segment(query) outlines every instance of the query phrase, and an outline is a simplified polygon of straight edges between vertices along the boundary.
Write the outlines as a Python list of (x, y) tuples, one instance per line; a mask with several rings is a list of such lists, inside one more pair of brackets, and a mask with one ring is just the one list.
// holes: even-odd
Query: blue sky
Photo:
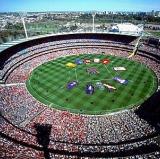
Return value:
[(156, 11), (160, 10), (160, 0), (0, 0), (0, 12), (9, 11), (15, 12), (16, 11), (90, 11), (94, 10), (99, 11), (147, 11), (156, 10)]

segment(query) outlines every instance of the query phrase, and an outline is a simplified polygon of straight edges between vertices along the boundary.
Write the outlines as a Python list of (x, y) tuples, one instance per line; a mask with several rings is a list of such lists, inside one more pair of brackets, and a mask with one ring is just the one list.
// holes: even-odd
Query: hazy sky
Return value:
[(11, 12), (18, 11), (90, 11), (94, 10), (99, 11), (149, 11), (153, 10), (160, 11), (160, 0), (0, 0), (0, 12), (9, 11), (13, 11)]

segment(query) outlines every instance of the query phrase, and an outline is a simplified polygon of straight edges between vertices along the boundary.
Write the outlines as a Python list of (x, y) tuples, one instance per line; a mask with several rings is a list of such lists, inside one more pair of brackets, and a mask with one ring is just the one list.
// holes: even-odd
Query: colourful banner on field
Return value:
[(112, 68), (116, 71), (123, 71), (127, 69), (124, 67), (114, 67)]
[(127, 84), (128, 82), (128, 80), (123, 79), (119, 77), (115, 77), (112, 79), (122, 84)]

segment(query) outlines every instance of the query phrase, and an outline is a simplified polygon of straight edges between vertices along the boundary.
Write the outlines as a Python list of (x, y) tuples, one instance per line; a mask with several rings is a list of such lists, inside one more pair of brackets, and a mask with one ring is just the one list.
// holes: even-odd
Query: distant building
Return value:
[(155, 13), (153, 9), (151, 12), (152, 17), (153, 16), (155, 16)]
[(160, 17), (160, 11), (156, 11), (155, 14), (156, 17)]

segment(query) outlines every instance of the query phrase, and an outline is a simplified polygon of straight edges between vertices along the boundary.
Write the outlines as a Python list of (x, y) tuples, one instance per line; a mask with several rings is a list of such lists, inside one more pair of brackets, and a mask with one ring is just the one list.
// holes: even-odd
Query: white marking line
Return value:
[(75, 70), (75, 74), (77, 83), (78, 81), (77, 72), (76, 71), (76, 67)]
[[(42, 102), (41, 103), (44, 105), (49, 106), (56, 105), (57, 107), (64, 108), (64, 107), (53, 103), (49, 101), (42, 96), (41, 96), (38, 94), (37, 93), (32, 87), (30, 84), (30, 78), (29, 81), (29, 85), (34, 93), (36, 93), (38, 97), (39, 96), (41, 98), (45, 99), (43, 100), (50, 103), (49, 105)], [(34, 97), (28, 90), (29, 94), (31, 94), (32, 97), (36, 100), (40, 102), (41, 101), (35, 97)], [(47, 96), (51, 97), (53, 95), (48, 96), (50, 95)]]
[(49, 104), (49, 108), (53, 108), (52, 107), (53, 104), (51, 104), (53, 103)]
[(24, 84), (26, 83), (12, 83), (8, 84), (0, 84), (0, 86), (4, 87), (8, 86), (6, 87), (13, 86), (26, 85)]
[(107, 67), (106, 66), (105, 64), (104, 66), (108, 72), (113, 76), (111, 77), (114, 77)]
[[(109, 62), (112, 64), (112, 69), (114, 67), (113, 63), (117, 63), (117, 60), (116, 62), (114, 61)], [(115, 70), (116, 76), (120, 76), (120, 72), (119, 74), (117, 70), (116, 72)], [(109, 72), (110, 72), (106, 66), (105, 66)], [(112, 77), (115, 77), (112, 75), (111, 73)]]
[(135, 81), (131, 80), (127, 80), (132, 83)]
[(34, 115), (31, 117), (26, 119), (19, 124), (19, 126), (24, 127), (30, 122), (33, 120), (48, 108), (46, 107), (43, 108), (43, 109), (39, 111)]
[[(112, 67), (113, 71), (115, 72), (116, 76), (120, 76), (120, 73), (117, 73), (119, 72), (113, 69), (114, 67), (113, 65)], [(107, 70), (110, 72), (108, 69)], [(112, 76), (113, 78), (113, 75)]]
[(70, 81), (70, 71), (68, 71), (68, 81)]
[(99, 81), (106, 80), (110, 81), (114, 79), (97, 79), (99, 80), (94, 80), (84, 81), (82, 82), (86, 82)]

